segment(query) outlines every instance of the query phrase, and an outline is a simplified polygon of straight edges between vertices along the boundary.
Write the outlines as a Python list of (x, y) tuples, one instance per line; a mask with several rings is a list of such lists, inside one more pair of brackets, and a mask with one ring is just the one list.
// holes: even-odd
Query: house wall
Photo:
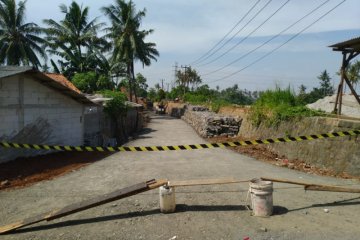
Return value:
[[(15, 139), (19, 142), (28, 143), (40, 143), (66, 145), (82, 145), (84, 132), (83, 125), (84, 119), (83, 110), (84, 106), (69, 97), (38, 82), (33, 78), (24, 74), (20, 74), (11, 77), (0, 79), (0, 140), (5, 139), (9, 141)], [(0, 162), (7, 161), (18, 157), (17, 150), (8, 150), (0, 149)], [(21, 155), (34, 155), (33, 151), (27, 151), (27, 153), (21, 153)], [(41, 123), (41, 129), (36, 129), (37, 124), (39, 128)], [(22, 134), (25, 136), (18, 136)]]

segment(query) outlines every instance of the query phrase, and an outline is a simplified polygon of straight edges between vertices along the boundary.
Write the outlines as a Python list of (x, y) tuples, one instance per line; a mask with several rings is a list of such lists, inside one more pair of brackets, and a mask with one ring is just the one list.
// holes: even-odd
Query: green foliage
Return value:
[(114, 86), (113, 84), (107, 76), (103, 75), (98, 75), (94, 72), (88, 72), (84, 73), (76, 73), (72, 79), (72, 83), (80, 90), (85, 93), (91, 93), (102, 90), (108, 89), (112, 89)]
[(108, 74), (111, 68), (109, 63), (102, 53), (110, 49), (109, 43), (103, 38), (97, 36), (97, 34), (105, 24), (103, 23), (98, 23), (96, 18), (92, 20), (89, 20), (89, 8), (84, 6), (84, 8), (74, 1), (69, 6), (63, 5), (65, 4), (60, 5), (60, 10), (63, 14), (63, 19), (58, 22), (52, 19), (45, 19), (44, 22), (47, 26), (45, 29), (48, 51), (51, 54), (60, 57), (56, 64), (53, 60), (52, 64), (56, 70), (61, 69), (61, 73), (71, 79), (75, 73), (80, 73), (97, 70), (99, 72)]
[(13, 65), (31, 65), (37, 68), (41, 66), (40, 60), (36, 54), (39, 54), (42, 58), (46, 59), (46, 55), (44, 50), (41, 45), (45, 43), (45, 42), (40, 36), (43, 30), (34, 23), (26, 23), (25, 20), (26, 1), (19, 1), (17, 5), (15, 0), (1, 0), (0, 3), (0, 64)]
[(253, 103), (254, 101), (254, 99), (251, 92), (246, 90), (247, 89), (243, 90), (239, 89), (238, 85), (236, 83), (233, 87), (226, 88), (226, 89), (221, 91), (220, 95), (221, 99), (228, 103), (242, 105), (249, 105)]
[(147, 97), (147, 87), (148, 89), (147, 79), (140, 73), (139, 72), (136, 76), (135, 80), (135, 84), (134, 85), (135, 91), (138, 97)]
[(138, 60), (145, 66), (149, 66), (152, 60), (155, 60), (159, 53), (156, 48), (156, 44), (151, 42), (145, 42), (146, 37), (154, 31), (152, 30), (140, 30), (141, 23), (146, 14), (146, 9), (137, 11), (134, 1), (116, 0), (114, 5), (110, 5), (101, 9), (111, 22), (111, 26), (105, 30), (109, 32), (106, 37), (111, 40), (113, 46), (112, 57), (111, 57), (114, 62), (122, 62), (126, 63), (127, 72), (129, 83), (129, 89), (130, 99), (132, 102), (132, 97), (135, 90), (132, 85), (135, 83), (134, 65), (134, 61)]
[(208, 96), (200, 94), (198, 94), (195, 92), (188, 92), (183, 96), (183, 100), (186, 102), (188, 102), (194, 104), (200, 104), (205, 103), (203, 104), (209, 103), (210, 100)]
[(159, 91), (157, 93), (157, 97), (156, 101), (160, 101), (166, 98), (166, 94), (164, 90), (163, 89), (159, 89)]
[(126, 95), (120, 92), (116, 92), (108, 90), (107, 90), (99, 92), (105, 97), (108, 97), (113, 99), (109, 101), (105, 104), (104, 111), (110, 118), (116, 119), (120, 116), (126, 116), (127, 110), (128, 108), (125, 103), (127, 99)]
[(293, 92), (289, 87), (285, 89), (281, 89), (280, 87), (276, 87), (275, 90), (268, 90), (260, 94), (260, 98), (251, 106), (249, 118), (255, 126), (259, 126), (262, 122), (267, 126), (277, 126), (283, 121), (287, 121), (304, 117), (323, 115), (321, 112), (309, 109), (300, 103), (297, 98)]
[(150, 88), (149, 92), (148, 92), (147, 96), (151, 101), (160, 102), (160, 101), (165, 99), (169, 97), (166, 96), (169, 94), (162, 89), (160, 88), (154, 89), (156, 88)]
[(331, 84), (331, 79), (328, 74), (326, 70), (325, 70), (317, 77), (318, 79), (320, 84), (320, 88), (313, 88), (312, 92), (306, 93), (306, 87), (303, 85), (300, 86), (300, 91), (298, 101), (302, 103), (302, 104), (306, 104), (315, 102), (320, 99), (330, 95), (334, 94), (334, 89), (332, 85)]
[(156, 93), (157, 94), (155, 89), (154, 88), (150, 88), (148, 94), (147, 94), (149, 99), (153, 101), (155, 101), (156, 97)]
[(201, 85), (202, 80), (196, 70), (190, 67), (186, 67), (184, 72), (183, 72), (180, 70), (179, 69), (176, 73), (176, 81), (179, 85), (184, 87), (184, 90), (188, 90), (189, 89), (193, 90), (197, 88), (200, 83)]
[(177, 98), (181, 98), (182, 99), (185, 92), (189, 91), (189, 89), (187, 87), (180, 85), (174, 88), (172, 88), (170, 92), (168, 92), (166, 97), (169, 99), (175, 100), (173, 99)]
[(351, 64), (347, 67), (346, 72), (347, 76), (352, 83), (356, 85), (355, 86), (359, 83), (360, 79), (360, 61), (357, 61)]

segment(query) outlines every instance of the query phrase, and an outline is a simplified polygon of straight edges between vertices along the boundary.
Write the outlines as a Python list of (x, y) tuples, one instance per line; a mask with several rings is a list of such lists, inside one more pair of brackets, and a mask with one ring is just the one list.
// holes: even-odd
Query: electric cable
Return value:
[(313, 22), (304, 28), (296, 34), (290, 38), (282, 44), (275, 48), (271, 51), (267, 53), (261, 57), (252, 62), (241, 69), (230, 74), (222, 78), (212, 81), (211, 81), (207, 83), (211, 83), (219, 81), (224, 80), (239, 73), (255, 64), (273, 53), (285, 45), (298, 36), (312, 26), (330, 13), (346, 1), (347, 0), (344, 0), (338, 4), (334, 7), (332, 8)]
[(313, 13), (326, 4), (331, 0), (326, 0), (318, 6), (305, 15), (289, 26), (280, 32), (269, 39), (259, 46), (251, 50), (245, 54), (239, 57), (233, 61), (227, 64), (226, 65), (215, 70), (204, 74), (201, 75), (203, 76), (207, 76), (220, 71), (230, 66), (244, 58), (254, 52), (267, 44), (271, 41), (278, 37), (291, 28), (306, 18)]
[(197, 65), (202, 62), (203, 62), (214, 55), (216, 53), (221, 49), (233, 39), (249, 24), (267, 7), (272, 1), (273, 0), (269, 0), (252, 18), (239, 30), (229, 39), (219, 47), (219, 48), (209, 55), (207, 57), (196, 64), (194, 65)]
[(231, 32), (233, 32), (236, 27), (247, 17), (250, 13), (258, 4), (261, 0), (258, 0), (246, 13), (234, 26), (221, 40), (216, 43), (213, 47), (200, 57), (191, 63), (190, 65), (192, 65), (196, 64), (210, 53), (228, 36)]
[(275, 15), (286, 5), (291, 1), (289, 0), (288, 0), (283, 4), (273, 13), (266, 19), (256, 28), (240, 41), (225, 52), (221, 54), (221, 55), (210, 61), (201, 65), (200, 66), (200, 67), (205, 66), (214, 62), (218, 60), (227, 54), (235, 48), (237, 47), (243, 42), (247, 39), (260, 28), (267, 22)]

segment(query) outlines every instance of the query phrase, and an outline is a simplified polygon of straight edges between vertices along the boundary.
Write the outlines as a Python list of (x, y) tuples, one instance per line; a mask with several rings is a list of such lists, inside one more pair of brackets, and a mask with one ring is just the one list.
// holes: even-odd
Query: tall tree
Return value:
[(201, 78), (198, 74), (196, 70), (190, 67), (187, 67), (184, 72), (180, 71), (181, 70), (177, 71), (176, 76), (176, 82), (181, 86), (188, 89), (191, 85), (192, 90), (193, 90), (202, 82)]
[(146, 37), (154, 31), (152, 30), (139, 30), (142, 20), (146, 14), (146, 9), (137, 12), (135, 5), (131, 0), (127, 2), (123, 0), (115, 0), (115, 4), (107, 7), (103, 7), (102, 10), (106, 16), (108, 16), (112, 24), (112, 26), (107, 29), (109, 33), (107, 35), (113, 42), (113, 51), (112, 60), (115, 62), (125, 62), (126, 65), (129, 83), (129, 89), (130, 99), (132, 102), (133, 92), (136, 95), (134, 87), (135, 78), (134, 69), (134, 61), (139, 60), (144, 66), (148, 66), (151, 64), (151, 60), (156, 60), (156, 57), (160, 55), (156, 49), (156, 43), (145, 42)]
[(320, 87), (319, 89), (323, 97), (334, 94), (334, 87), (332, 86), (330, 81), (331, 79), (326, 70), (324, 70), (317, 78), (319, 79), (320, 83)]
[[(44, 22), (48, 27), (45, 31), (47, 35), (46, 39), (47, 43), (50, 48), (48, 51), (52, 54), (62, 57), (58, 62), (63, 73), (70, 78), (76, 73), (92, 71), (108, 71), (110, 67), (102, 52), (108, 50), (110, 46), (104, 39), (97, 36), (97, 34), (105, 24), (103, 23), (99, 23), (97, 17), (89, 21), (89, 8), (80, 6), (76, 2), (72, 2), (68, 8), (65, 4), (60, 5), (60, 10), (64, 15), (64, 19), (58, 22), (52, 19), (45, 19)], [(52, 65), (56, 68), (55, 63), (52, 61)]]
[(37, 68), (41, 66), (41, 64), (37, 54), (45, 59), (46, 55), (44, 50), (41, 46), (45, 41), (39, 36), (42, 31), (35, 23), (25, 23), (25, 19), (26, 1), (20, 1), (17, 5), (15, 0), (0, 0), (0, 63), (8, 65), (31, 65)]

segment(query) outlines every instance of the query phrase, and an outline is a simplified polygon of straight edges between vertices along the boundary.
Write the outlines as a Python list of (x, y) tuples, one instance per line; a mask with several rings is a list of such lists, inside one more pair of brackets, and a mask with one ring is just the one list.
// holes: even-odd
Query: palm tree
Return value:
[[(146, 10), (136, 11), (135, 5), (132, 1), (126, 2), (123, 0), (115, 0), (115, 5), (111, 5), (107, 7), (103, 7), (102, 10), (109, 18), (112, 24), (112, 26), (107, 29), (109, 33), (107, 35), (108, 38), (112, 39), (113, 43), (113, 53), (112, 58), (114, 62), (126, 62), (127, 73), (129, 81), (129, 88), (130, 100), (131, 102), (134, 90), (133, 83), (135, 82), (134, 63), (137, 59), (142, 62), (143, 66), (148, 66), (151, 64), (151, 60), (156, 60), (156, 56), (159, 56), (159, 52), (156, 49), (156, 43), (146, 43), (145, 39), (147, 35), (151, 34), (154, 30), (139, 30), (143, 18), (146, 14)], [(135, 97), (136, 99), (136, 92)]]
[(354, 86), (355, 90), (357, 86), (360, 81), (360, 61), (356, 61), (355, 63), (349, 64), (348, 68), (346, 70), (347, 76), (352, 83), (354, 84)]
[[(80, 6), (76, 2), (72, 2), (68, 8), (65, 4), (60, 5), (61, 12), (65, 15), (63, 20), (57, 22), (51, 19), (45, 19), (44, 22), (48, 27), (45, 31), (47, 35), (47, 45), (51, 48), (48, 50), (51, 54), (59, 56), (62, 60), (58, 61), (63, 72), (69, 77), (78, 72), (84, 72), (94, 70), (99, 67), (96, 63), (98, 59), (103, 58), (102, 53), (110, 48), (110, 44), (105, 41), (104, 39), (97, 36), (97, 32), (99, 32), (104, 25), (104, 23), (97, 23), (98, 19), (96, 18), (90, 21), (88, 20), (89, 8)], [(54, 64), (52, 61), (52, 65), (57, 68)]]
[(17, 6), (15, 0), (0, 0), (0, 64), (13, 65), (31, 65), (37, 68), (41, 66), (38, 54), (46, 60), (46, 56), (45, 52), (41, 46), (45, 41), (39, 36), (42, 31), (35, 23), (25, 23), (25, 1), (20, 1)]

